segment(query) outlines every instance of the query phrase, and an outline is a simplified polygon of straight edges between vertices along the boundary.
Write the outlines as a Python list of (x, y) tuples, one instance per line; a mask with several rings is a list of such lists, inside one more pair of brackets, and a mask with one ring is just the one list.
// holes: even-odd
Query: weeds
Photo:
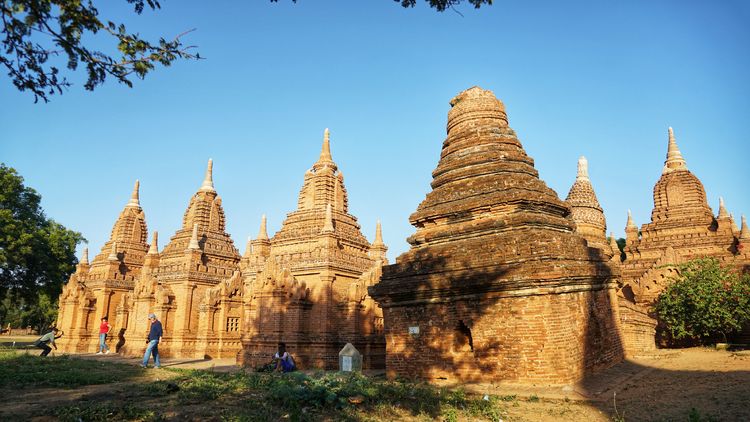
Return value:
[(72, 388), (84, 385), (103, 384), (125, 380), (139, 374), (141, 370), (130, 365), (74, 358), (69, 356), (49, 357), (42, 357), (25, 354), (20, 354), (10, 351), (0, 351), (0, 387), (10, 386), (23, 388), (40, 386), (45, 387), (53, 387)]

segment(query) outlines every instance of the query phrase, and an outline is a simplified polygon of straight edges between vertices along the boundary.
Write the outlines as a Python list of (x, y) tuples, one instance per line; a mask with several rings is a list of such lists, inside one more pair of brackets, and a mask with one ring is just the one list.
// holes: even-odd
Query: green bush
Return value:
[(671, 284), (660, 294), (655, 305), (655, 311), (674, 339), (707, 339), (720, 333), (726, 341), (728, 335), (738, 331), (750, 320), (750, 276), (741, 274), (721, 266), (718, 260), (711, 258), (704, 258), (690, 261), (678, 267), (679, 276), (673, 279)]

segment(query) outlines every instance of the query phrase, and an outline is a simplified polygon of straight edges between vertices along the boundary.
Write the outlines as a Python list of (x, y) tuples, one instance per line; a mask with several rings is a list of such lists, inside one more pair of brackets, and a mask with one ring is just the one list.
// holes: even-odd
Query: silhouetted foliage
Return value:
[[(133, 74), (141, 79), (158, 64), (168, 66), (179, 58), (200, 59), (199, 55), (190, 53), (193, 46), (183, 46), (181, 38), (185, 33), (176, 36), (170, 41), (162, 38), (155, 42), (144, 40), (136, 33), (129, 32), (124, 25), (101, 19), (98, 11), (91, 1), (87, 2), (72, 0), (7, 0), (0, 2), (0, 15), (3, 24), (0, 63), (5, 66), (14, 85), (21, 91), (30, 91), (37, 102), (40, 98), (46, 102), (55, 93), (62, 94), (63, 89), (72, 85), (60, 72), (58, 66), (48, 63), (50, 57), (61, 56), (67, 60), (66, 67), (71, 70), (76, 70), (80, 64), (85, 66), (88, 78), (84, 86), (87, 90), (93, 90), (111, 76), (130, 87), (133, 82), (129, 79)], [(81, 40), (99, 33), (107, 34), (117, 43), (118, 57), (91, 48)], [(140, 15), (146, 6), (152, 9), (161, 8), (157, 0), (127, 0)]]
[[(474, 8), (480, 8), (483, 4), (492, 5), (493, 0), (424, 0), (429, 4), (431, 8), (435, 8), (436, 10), (441, 12), (453, 7), (459, 5), (464, 1), (474, 6)], [(393, 0), (396, 2), (401, 4), (404, 8), (415, 7), (418, 0)], [(271, 0), (271, 2), (278, 2), (278, 0)], [(297, 0), (291, 0), (296, 4)]]
[(18, 312), (37, 315), (23, 319), (23, 324), (40, 324), (48, 319), (48, 307), (32, 309), (43, 305), (42, 298), (54, 303), (64, 282), (75, 269), (77, 261), (75, 254), (76, 245), (85, 240), (80, 233), (69, 230), (53, 220), (46, 217), (40, 205), (41, 197), (34, 189), (24, 186), (22, 177), (12, 168), (0, 163), (0, 304), (0, 320), (4, 320), (7, 314), (1, 312), (16, 306)]
[(697, 339), (707, 339), (718, 334), (722, 335), (725, 342), (728, 335), (741, 329), (744, 324), (750, 321), (750, 277), (746, 273), (742, 275), (726, 267), (722, 267), (719, 261), (714, 258), (703, 258), (690, 261), (679, 266), (679, 275), (660, 295), (655, 306), (656, 312), (674, 339), (692, 338)]
[(620, 253), (621, 261), (623, 261), (626, 259), (626, 255), (624, 251), (624, 249), (626, 245), (626, 239), (624, 238), (619, 238), (615, 240), (618, 247)]

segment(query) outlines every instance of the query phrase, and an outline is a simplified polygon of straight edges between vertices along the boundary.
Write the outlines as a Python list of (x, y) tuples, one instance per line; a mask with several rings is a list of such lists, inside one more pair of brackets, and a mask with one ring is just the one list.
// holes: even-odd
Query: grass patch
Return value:
[(178, 372), (178, 376), (167, 381), (157, 381), (144, 385), (144, 393), (151, 397), (159, 397), (182, 408), (192, 406), (199, 408), (207, 404), (220, 409), (221, 419), (233, 421), (283, 418), (302, 421), (332, 418), (339, 420), (363, 420), (378, 414), (381, 420), (398, 419), (398, 415), (409, 415), (433, 419), (458, 420), (474, 419), (499, 421), (505, 413), (506, 399), (494, 396), (469, 396), (462, 390), (450, 390), (421, 383), (368, 378), (358, 373), (318, 373), (311, 375), (300, 373), (283, 374), (267, 373), (216, 373), (205, 371), (171, 370)]
[(42, 357), (0, 349), (0, 387), (15, 387), (19, 388), (38, 387), (53, 387), (72, 388), (85, 385), (102, 384), (125, 380), (141, 373), (140, 369), (130, 365), (75, 358), (67, 356)]

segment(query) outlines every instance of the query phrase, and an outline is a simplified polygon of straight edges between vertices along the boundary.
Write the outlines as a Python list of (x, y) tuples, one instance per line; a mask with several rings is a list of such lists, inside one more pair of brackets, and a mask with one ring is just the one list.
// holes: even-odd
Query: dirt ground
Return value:
[[(517, 386), (505, 384), (464, 386), (471, 393), (498, 395), (502, 397), (505, 409), (502, 415), (504, 421), (611, 421), (618, 415), (627, 421), (676, 421), (697, 420), (750, 421), (750, 351), (736, 352), (721, 351), (705, 348), (664, 351), (653, 356), (632, 359), (589, 378), (575, 386)], [(153, 370), (146, 373), (145, 379), (133, 379), (126, 383), (87, 386), (75, 389), (45, 389), (25, 390), (7, 389), (1, 391), (0, 420), (5, 420), (8, 415), (25, 412), (29, 415), (49, 414), (45, 410), (82, 401), (95, 401), (101, 397), (126, 397), (134, 386), (147, 380), (164, 379), (174, 376), (170, 371)], [(99, 359), (114, 358), (137, 365), (138, 360), (108, 356), (90, 356), (86, 358)], [(383, 419), (377, 414), (363, 415), (363, 419), (390, 420), (394, 415), (392, 410), (389, 418)], [(426, 418), (404, 415), (398, 419), (421, 420)], [(36, 420), (55, 420), (53, 417)]]

